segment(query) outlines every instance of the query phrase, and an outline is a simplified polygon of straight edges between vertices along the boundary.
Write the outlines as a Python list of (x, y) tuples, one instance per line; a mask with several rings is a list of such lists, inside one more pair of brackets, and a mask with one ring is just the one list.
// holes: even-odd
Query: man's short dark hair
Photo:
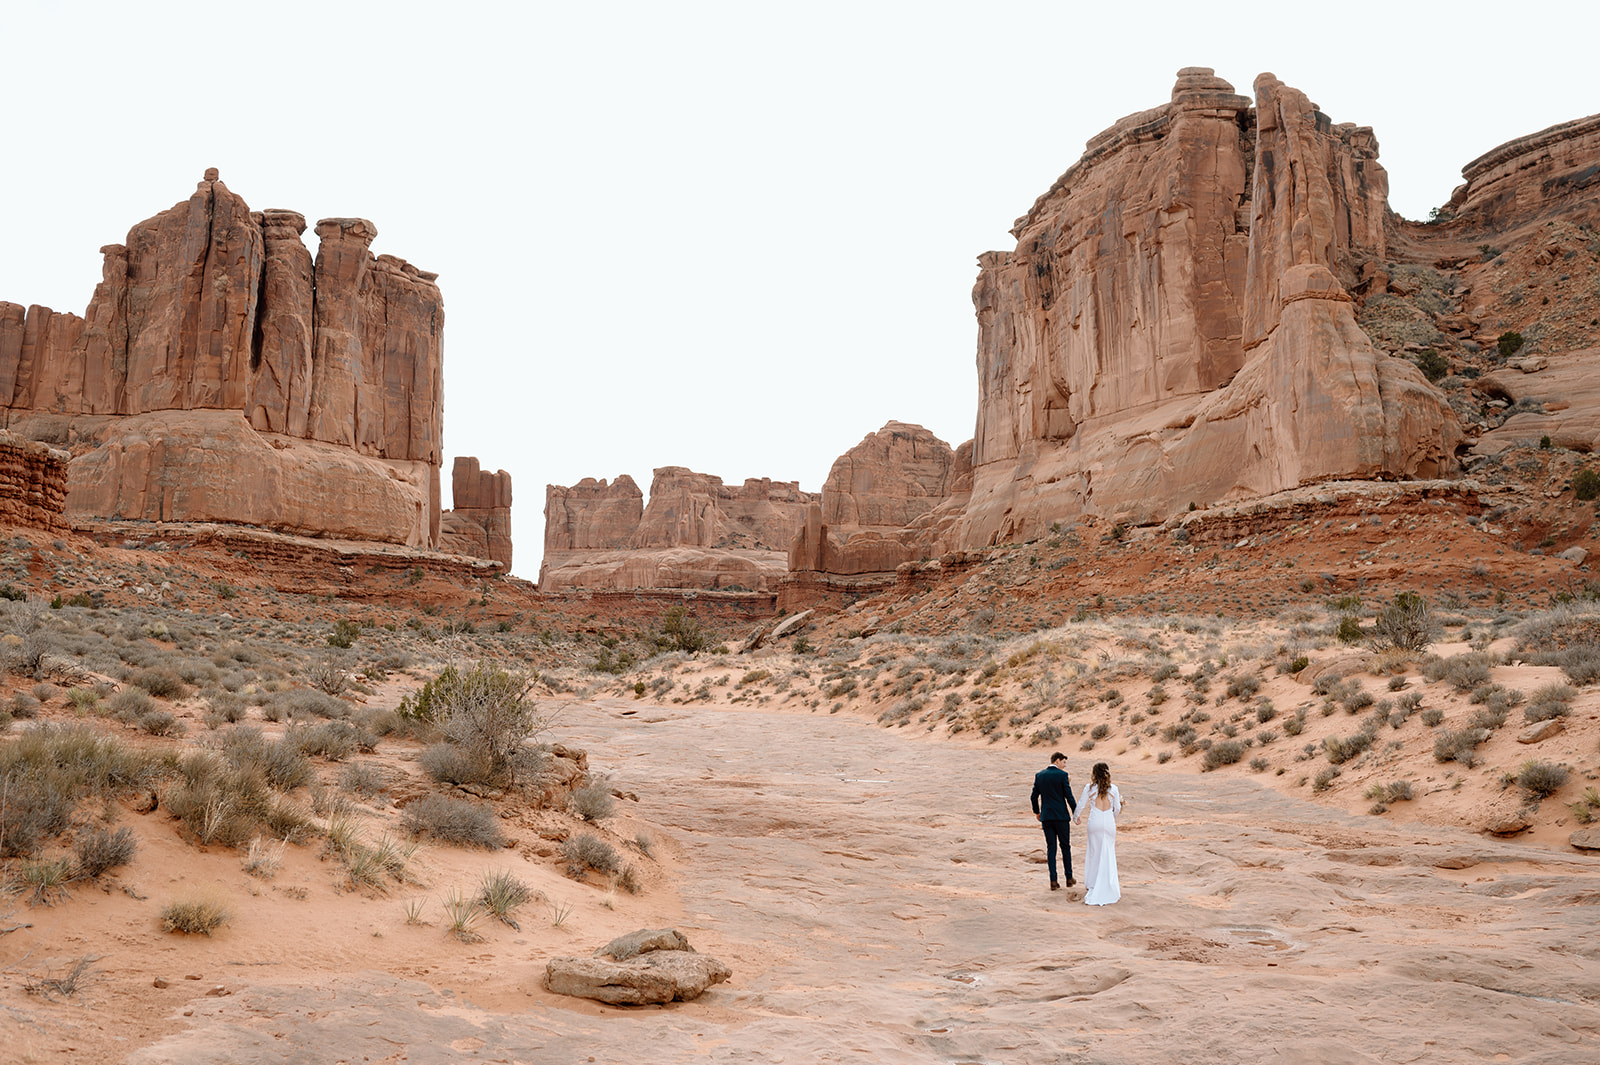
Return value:
[(1059, 761), (1067, 761), (1067, 755), (1060, 751), (1056, 751), (1051, 756), (1050, 761), (1052, 764)]

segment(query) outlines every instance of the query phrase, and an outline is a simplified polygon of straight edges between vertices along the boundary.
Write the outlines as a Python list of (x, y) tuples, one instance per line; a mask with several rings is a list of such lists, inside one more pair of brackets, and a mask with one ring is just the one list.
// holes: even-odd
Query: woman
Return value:
[(1084, 900), (1087, 905), (1108, 905), (1119, 901), (1120, 892), (1115, 853), (1117, 818), (1123, 804), (1117, 787), (1111, 783), (1108, 763), (1100, 762), (1093, 766), (1090, 782), (1084, 788), (1073, 824), (1079, 823), (1086, 818), (1088, 823), (1084, 879), (1087, 888)]

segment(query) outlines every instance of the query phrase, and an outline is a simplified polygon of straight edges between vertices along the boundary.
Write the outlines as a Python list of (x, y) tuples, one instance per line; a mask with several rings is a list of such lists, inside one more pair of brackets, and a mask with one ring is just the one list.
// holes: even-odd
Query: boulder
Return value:
[(1569, 844), (1577, 849), (1593, 851), (1600, 851), (1600, 826), (1593, 826), (1574, 831), (1569, 836)]
[(1536, 743), (1559, 734), (1564, 731), (1564, 725), (1560, 718), (1552, 718), (1531, 725), (1520, 732), (1517, 737), (1518, 742), (1524, 744), (1531, 744)]
[(640, 930), (618, 938), (598, 949), (592, 957), (557, 957), (547, 963), (544, 986), (553, 993), (589, 998), (612, 1004), (640, 1005), (695, 1000), (711, 986), (731, 978), (731, 970), (717, 959), (695, 952), (683, 935), (674, 929)]

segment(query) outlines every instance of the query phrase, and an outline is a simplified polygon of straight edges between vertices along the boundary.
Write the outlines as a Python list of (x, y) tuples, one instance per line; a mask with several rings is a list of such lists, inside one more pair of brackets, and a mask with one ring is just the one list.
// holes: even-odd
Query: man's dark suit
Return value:
[(1057, 883), (1056, 855), (1058, 842), (1062, 853), (1065, 878), (1070, 884), (1073, 880), (1070, 841), (1068, 830), (1070, 818), (1076, 811), (1076, 800), (1071, 791), (1069, 775), (1066, 771), (1053, 764), (1036, 774), (1031, 797), (1031, 806), (1040, 821), (1046, 840), (1047, 862), (1052, 886)]

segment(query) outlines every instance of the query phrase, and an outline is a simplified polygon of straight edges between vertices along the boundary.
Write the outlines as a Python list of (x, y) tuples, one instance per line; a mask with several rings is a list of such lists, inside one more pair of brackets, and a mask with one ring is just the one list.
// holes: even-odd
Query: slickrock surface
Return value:
[[(651, 1061), (959, 1061), (1144, 1063), (1161, 1059), (1203, 1063), (1439, 1061), (1578, 1062), (1600, 1052), (1600, 944), (1590, 910), (1600, 897), (1600, 866), (1579, 852), (1553, 853), (1440, 828), (1379, 825), (1293, 800), (1243, 778), (1138, 775), (1108, 757), (1127, 802), (1117, 844), (1123, 900), (1106, 909), (1082, 906), (1081, 888), (1049, 893), (1026, 791), (1043, 753), (928, 743), (830, 716), (647, 707), (631, 702), (581, 711), (566, 738), (607, 753), (622, 788), (632, 790), (682, 850), (681, 914), (670, 922), (736, 973), (691, 1005), (619, 1010), (550, 995), (536, 986), (546, 957), (570, 951), (568, 933), (537, 932), (521, 949), (455, 946), (403, 966), (360, 962), (356, 946), (336, 975), (309, 973), (297, 956), (269, 969), (222, 968), (193, 959), (234, 957), (248, 917), (216, 943), (180, 944), (207, 980), (142, 994), (163, 1037), (127, 1056), (130, 1065), (271, 1062), (314, 1052), (320, 1060), (570, 1060), (625, 1061), (649, 1045)], [(393, 938), (439, 935), (405, 928), (393, 903), (380, 940), (354, 929), (381, 953)], [(226, 972), (226, 995), (206, 996), (212, 972)], [(1075, 754), (1068, 768), (1080, 784), (1089, 758)], [(1072, 838), (1081, 873), (1082, 828)]]
[(625, 474), (612, 483), (587, 478), (574, 487), (547, 485), (545, 547), (539, 583), (543, 591), (737, 587), (763, 591), (775, 586), (785, 571), (785, 554), (792, 533), (802, 524), (805, 507), (818, 497), (800, 490), (797, 483), (748, 478), (741, 486), (725, 486), (720, 478), (679, 467), (656, 468), (647, 507), (635, 482)]

